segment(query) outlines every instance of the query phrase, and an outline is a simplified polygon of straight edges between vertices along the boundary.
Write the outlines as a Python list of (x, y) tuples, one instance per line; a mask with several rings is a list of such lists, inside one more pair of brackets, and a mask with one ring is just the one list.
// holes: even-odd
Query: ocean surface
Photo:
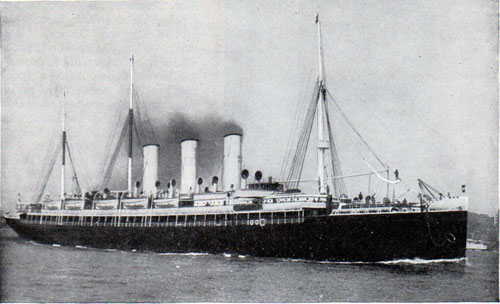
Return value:
[(0, 230), (1, 269), (1, 302), (228, 302), (320, 302), (351, 301), (373, 302), (472, 301), (498, 301), (498, 251), (467, 251), (468, 259), (432, 262), (417, 260), (365, 264), (361, 263), (327, 263), (268, 258), (260, 258), (225, 254), (215, 255), (199, 253), (178, 254), (107, 250), (39, 244), (19, 238), (10, 228), (4, 228)]

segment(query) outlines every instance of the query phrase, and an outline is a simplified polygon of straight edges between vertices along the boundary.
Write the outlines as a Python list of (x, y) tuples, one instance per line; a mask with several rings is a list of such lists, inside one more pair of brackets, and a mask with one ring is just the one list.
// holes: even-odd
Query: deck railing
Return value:
[(92, 222), (86, 219), (91, 219), (90, 217), (86, 218), (80, 218), (74, 221), (63, 220), (59, 217), (52, 220), (44, 220), (33, 218), (24, 219), (23, 221), (30, 224), (52, 225), (59, 226), (77, 226), (114, 227), (193, 227), (216, 226), (238, 226), (242, 225), (251, 226), (259, 226), (289, 224), (299, 224), (304, 222), (304, 217), (277, 218), (240, 219), (236, 220), (204, 220), (188, 221), (180, 220), (164, 222), (160, 221), (154, 221), (149, 217), (145, 217), (139, 222), (122, 221), (118, 222), (118, 218), (114, 218), (109, 222), (94, 221)]

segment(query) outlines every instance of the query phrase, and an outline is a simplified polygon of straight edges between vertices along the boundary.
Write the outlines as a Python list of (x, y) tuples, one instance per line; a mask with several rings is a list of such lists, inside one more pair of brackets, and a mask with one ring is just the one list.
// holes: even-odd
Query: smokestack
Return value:
[(198, 141), (194, 139), (186, 139), (181, 142), (181, 181), (180, 194), (190, 194), (194, 192), (196, 188), (196, 153), (197, 149)]
[(242, 146), (242, 135), (235, 133), (224, 135), (224, 143), (223, 166), (223, 182), (224, 190), (227, 191), (238, 189), (240, 189), (240, 175), (242, 164), (242, 158), (241, 154)]
[(158, 159), (159, 145), (155, 144), (149, 144), (143, 146), (144, 161), (143, 170), (143, 190), (145, 195), (155, 194), (157, 190), (156, 183), (158, 180)]

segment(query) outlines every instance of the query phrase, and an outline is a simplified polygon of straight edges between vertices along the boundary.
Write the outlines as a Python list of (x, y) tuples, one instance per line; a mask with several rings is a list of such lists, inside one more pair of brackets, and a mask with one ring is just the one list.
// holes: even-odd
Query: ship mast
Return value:
[(322, 43), (321, 30), (321, 24), (319, 20), (319, 14), (317, 14), (316, 19), (317, 28), (318, 32), (318, 36), (319, 76), (319, 88), (320, 90), (318, 99), (317, 116), (317, 134), (318, 148), (317, 163), (319, 190), (320, 194), (324, 194), (327, 192), (326, 187), (326, 179), (325, 156), (325, 151), (329, 148), (329, 144), (327, 140), (325, 140), (324, 127), (324, 109), (325, 91), (326, 93), (325, 84), (324, 70), (323, 55)]
[(65, 115), (65, 92), (63, 92), (62, 111), (62, 148), (61, 179), (61, 202), (65, 200), (65, 156), (66, 140), (66, 136)]
[(132, 193), (132, 154), (133, 150), (132, 146), (133, 134), (133, 70), (134, 58), (133, 53), (130, 60), (131, 61), (130, 76), (130, 87), (129, 110), (129, 125), (128, 160), (128, 170), (127, 189), (129, 194)]

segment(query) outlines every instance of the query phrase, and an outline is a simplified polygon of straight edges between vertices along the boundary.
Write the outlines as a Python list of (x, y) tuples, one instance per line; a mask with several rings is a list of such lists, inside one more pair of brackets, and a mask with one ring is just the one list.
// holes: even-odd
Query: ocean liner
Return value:
[[(451, 259), (465, 257), (467, 221), (467, 197), (446, 195), (419, 179), (420, 194), (415, 202), (401, 201), (394, 196), (389, 199), (389, 187), (401, 182), (396, 169), (393, 181), (389, 176), (389, 168), (377, 157), (384, 169), (378, 171), (366, 162), (369, 173), (343, 175), (332, 131), (329, 106), (341, 111), (325, 84), (321, 30), (321, 23), (316, 16), (318, 42), (319, 72), (310, 102), (297, 132), (298, 136), (280, 179), (263, 181), (261, 171), (255, 171), (254, 182), (249, 182), (250, 173), (242, 167), (242, 133), (227, 134), (224, 139), (221, 186), (216, 175), (205, 188), (197, 173), (197, 157), (198, 139), (187, 138), (181, 142), (181, 167), (180, 188), (173, 179), (162, 190), (158, 178), (159, 143), (142, 145), (143, 165), (143, 182), (133, 182), (133, 135), (139, 121), (134, 112), (133, 55), (131, 61), (129, 113), (120, 136), (128, 139), (127, 190), (111, 191), (107, 187), (114, 160), (109, 165), (100, 184), (104, 190), (82, 192), (78, 184), (73, 194), (67, 194), (65, 187), (66, 153), (72, 164), (72, 159), (66, 137), (64, 111), (62, 121), (62, 144), (57, 155), (62, 154), (61, 171), (61, 193), (58, 199), (43, 198), (46, 181), (42, 181), (38, 196), (33, 203), (18, 203), (16, 212), (5, 214), (6, 222), (22, 237), (42, 243), (101, 248), (131, 249), (161, 252), (189, 252), (230, 253), (253, 256), (335, 261), (383, 261), (401, 259)], [(306, 152), (314, 125), (316, 125), (317, 143), (317, 193), (308, 194), (299, 190)], [(387, 195), (380, 202), (373, 194), (348, 196), (344, 179), (359, 176), (375, 177), (387, 185)], [(53, 168), (57, 157), (50, 160), (48, 168)], [(115, 160), (121, 141), (111, 156)], [(362, 140), (368, 150), (374, 151)]]

